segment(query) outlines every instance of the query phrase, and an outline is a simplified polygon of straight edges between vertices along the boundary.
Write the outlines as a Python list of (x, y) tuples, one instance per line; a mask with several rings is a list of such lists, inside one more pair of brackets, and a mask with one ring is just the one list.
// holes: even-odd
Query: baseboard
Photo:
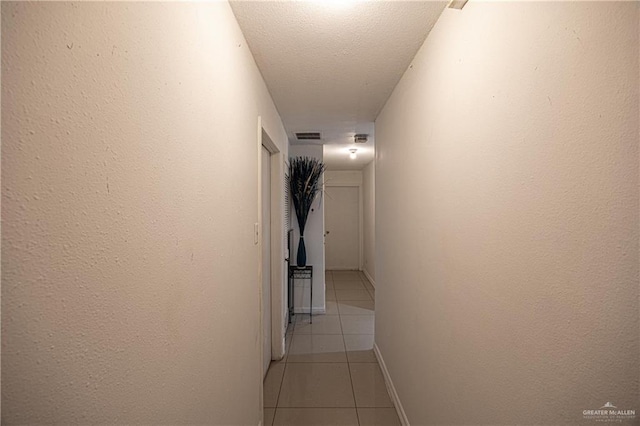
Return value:
[(390, 376), (383, 358), (378, 347), (376, 343), (374, 343), (373, 349), (379, 364), (384, 377), (387, 388), (396, 409), (399, 418), (403, 426), (410, 426), (409, 422), (394, 385)]
[[(294, 314), (309, 314), (309, 308), (307, 307), (301, 307), (297, 308), (294, 308)], [(326, 312), (326, 308), (313, 307), (313, 313), (314, 315), (321, 314), (325, 314)]]
[(375, 289), (375, 282), (371, 276), (366, 269), (363, 268), (362, 271), (366, 277)]

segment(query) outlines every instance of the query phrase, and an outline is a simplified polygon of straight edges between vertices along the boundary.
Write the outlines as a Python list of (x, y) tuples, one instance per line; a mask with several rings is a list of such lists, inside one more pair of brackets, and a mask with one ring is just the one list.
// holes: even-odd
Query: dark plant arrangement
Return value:
[(288, 176), (291, 198), (295, 210), (300, 232), (300, 237), (297, 254), (297, 266), (306, 266), (306, 248), (304, 242), (304, 232), (311, 206), (321, 188), (320, 179), (325, 169), (325, 164), (315, 158), (305, 157), (295, 157), (291, 159), (289, 167), (289, 176)]

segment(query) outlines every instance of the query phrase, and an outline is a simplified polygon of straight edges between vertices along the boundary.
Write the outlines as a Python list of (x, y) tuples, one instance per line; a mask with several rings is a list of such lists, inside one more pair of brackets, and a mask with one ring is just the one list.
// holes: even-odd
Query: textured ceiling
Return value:
[(339, 145), (331, 148), (331, 152), (341, 149), (345, 152), (343, 165), (334, 166), (339, 156), (333, 156), (328, 166), (335, 169), (360, 168), (373, 158), (373, 149), (363, 150), (359, 161), (349, 161), (347, 148), (353, 146), (353, 133), (370, 133), (372, 123), (443, 10), (447, 2), (421, 1), (317, 1), (232, 1), (231, 5), (281, 116), (291, 141), (295, 143), (294, 131), (322, 131), (324, 144)]

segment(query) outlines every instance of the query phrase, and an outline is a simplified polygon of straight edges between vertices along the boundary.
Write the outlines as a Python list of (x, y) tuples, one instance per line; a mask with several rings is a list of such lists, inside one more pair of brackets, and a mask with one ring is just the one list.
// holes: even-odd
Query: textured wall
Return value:
[(363, 170), (363, 236), (363, 270), (368, 274), (369, 278), (375, 280), (375, 189), (375, 161), (371, 161)]
[(258, 268), (259, 251), (253, 242), (253, 225), (257, 220), (257, 116), (261, 114), (268, 133), (286, 150), (286, 137), (279, 118), (232, 13), (227, 3), (39, 3), (2, 3), (2, 421), (8, 424), (40, 423), (257, 424), (261, 413), (260, 328)]
[(640, 362), (638, 289), (638, 135), (639, 129), (638, 2), (471, 2), (461, 11), (446, 9), (376, 121), (376, 210), (377, 266), (376, 339), (411, 424), (583, 424), (582, 410), (599, 408), (608, 401), (620, 408), (640, 410), (638, 383)]

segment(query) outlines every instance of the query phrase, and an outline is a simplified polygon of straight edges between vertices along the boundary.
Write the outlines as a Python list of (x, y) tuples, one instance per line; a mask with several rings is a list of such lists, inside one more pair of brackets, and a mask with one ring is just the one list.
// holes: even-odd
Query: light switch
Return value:
[(254, 223), (254, 245), (257, 245), (259, 241), (259, 223)]

